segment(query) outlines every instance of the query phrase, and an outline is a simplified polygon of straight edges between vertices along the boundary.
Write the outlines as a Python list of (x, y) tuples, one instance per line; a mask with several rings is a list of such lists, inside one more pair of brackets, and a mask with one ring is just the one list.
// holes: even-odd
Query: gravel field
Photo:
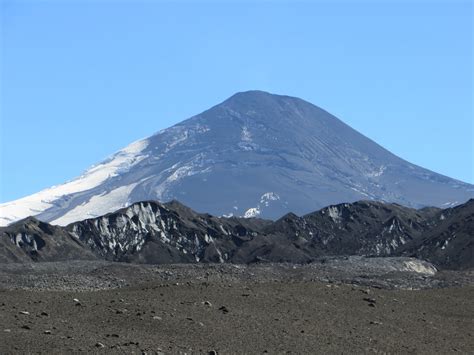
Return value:
[(397, 258), (370, 258), (353, 257), (324, 259), (316, 263), (305, 265), (277, 264), (233, 265), (226, 264), (192, 265), (140, 265), (99, 262), (85, 262), (18, 264), (0, 264), (0, 354), (31, 353), (51, 354), (56, 353), (164, 354), (307, 353), (474, 353), (474, 275), (473, 271), (459, 272), (417, 273), (399, 270), (408, 260)]

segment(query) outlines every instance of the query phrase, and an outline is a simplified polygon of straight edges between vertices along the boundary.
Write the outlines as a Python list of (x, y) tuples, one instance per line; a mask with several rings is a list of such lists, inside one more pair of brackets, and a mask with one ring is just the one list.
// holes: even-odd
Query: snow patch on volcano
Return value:
[(260, 215), (261, 213), (260, 209), (257, 207), (255, 208), (251, 208), (246, 211), (244, 215), (244, 218), (254, 218)]
[(169, 189), (171, 185), (177, 183), (184, 178), (198, 174), (203, 174), (208, 173), (212, 170), (211, 166), (205, 167), (204, 154), (198, 154), (190, 161), (183, 165), (179, 163), (175, 164), (170, 168), (162, 173), (170, 174), (155, 188), (155, 193), (159, 200), (165, 198), (164, 193)]
[(273, 192), (268, 192), (261, 195), (259, 203), (256, 207), (250, 208), (246, 211), (243, 217), (246, 218), (254, 218), (258, 216), (262, 213), (262, 209), (269, 206), (272, 201), (276, 201), (280, 200), (280, 196), (277, 193)]
[(128, 206), (128, 198), (132, 190), (138, 183), (120, 187), (109, 192), (106, 192), (96, 196), (94, 196), (89, 200), (71, 210), (61, 217), (49, 223), (64, 226), (76, 221), (102, 216), (108, 213)]
[(68, 195), (79, 192), (86, 191), (98, 186), (108, 179), (128, 171), (135, 165), (147, 157), (147, 155), (142, 153), (148, 145), (148, 140), (144, 139), (135, 142), (123, 149), (119, 151), (101, 163), (90, 168), (79, 177), (69, 182), (43, 190), (37, 193), (11, 202), (0, 204), (0, 226), (4, 226), (21, 219), (38, 214), (57, 204), (60, 204), (62, 200), (66, 201)]
[(277, 194), (273, 192), (268, 192), (264, 194), (263, 194), (260, 199), (260, 204), (262, 204), (267, 207), (268, 207), (271, 201), (275, 201), (280, 200), (280, 196)]

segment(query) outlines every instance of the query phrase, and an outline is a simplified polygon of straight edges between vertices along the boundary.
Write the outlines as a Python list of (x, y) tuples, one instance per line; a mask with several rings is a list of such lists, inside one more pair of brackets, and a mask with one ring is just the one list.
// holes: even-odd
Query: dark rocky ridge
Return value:
[(474, 200), (472, 199), (465, 204), (437, 212), (430, 223), (436, 227), (430, 229), (419, 238), (412, 241), (399, 250), (401, 254), (429, 260), (436, 264), (454, 268), (467, 267), (474, 268)]
[(17, 262), (40, 261), (92, 260), (97, 259), (97, 257), (93, 251), (86, 247), (84, 243), (78, 239), (73, 237), (66, 229), (43, 222), (38, 220), (33, 217), (29, 217), (6, 228), (0, 228), (0, 262)]
[(361, 201), (330, 206), (301, 217), (289, 213), (275, 222), (255, 218), (249, 219), (232, 217), (226, 218), (198, 213), (176, 201), (164, 204), (152, 201), (139, 202), (113, 213), (71, 224), (65, 227), (52, 226), (46, 223), (30, 218), (0, 229), (1, 262), (41, 261), (54, 261), (70, 259), (101, 259), (117, 261), (144, 263), (213, 263), (217, 262), (248, 263), (263, 261), (280, 262), (307, 263), (323, 256), (342, 255), (387, 256), (412, 256), (432, 262), (439, 268), (456, 269), (474, 269), (474, 199), (465, 204), (454, 208), (444, 209), (428, 208), (417, 210), (398, 205), (369, 201)]

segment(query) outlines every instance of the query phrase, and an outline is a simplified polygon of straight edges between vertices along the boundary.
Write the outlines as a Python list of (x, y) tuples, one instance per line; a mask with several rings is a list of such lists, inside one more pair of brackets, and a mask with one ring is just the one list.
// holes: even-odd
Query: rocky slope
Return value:
[(338, 255), (393, 256), (413, 256), (430, 261), (441, 268), (464, 269), (473, 268), (474, 234), (474, 199), (463, 205), (443, 210), (434, 208), (417, 210), (398, 205), (369, 201), (333, 205), (301, 217), (289, 213), (275, 222), (254, 218), (227, 218), (197, 213), (176, 201), (165, 204), (151, 201), (139, 202), (110, 214), (71, 224), (65, 227), (53, 226), (30, 218), (0, 229), (1, 261), (22, 261), (26, 260), (51, 261), (69, 259), (95, 258), (118, 261), (145, 263), (174, 263), (217, 262), (248, 263), (262, 261), (304, 263), (313, 261), (324, 256)]
[(11, 262), (44, 261), (88, 260), (93, 260), (98, 258), (93, 251), (86, 247), (84, 243), (77, 238), (73, 237), (68, 231), (63, 228), (55, 226), (39, 221), (31, 217), (12, 225), (4, 229), (0, 228), (0, 263)]
[(474, 268), (474, 200), (472, 199), (465, 204), (437, 212), (431, 222), (437, 228), (431, 228), (419, 238), (412, 241), (399, 251), (400, 255), (412, 256), (424, 259), (428, 259), (435, 263), (452, 269), (461, 268)]
[(277, 218), (291, 211), (299, 215), (316, 210), (328, 205), (365, 199), (393, 202), (412, 207), (435, 206), (446, 208), (462, 203), (474, 197), (474, 186), (435, 173), (410, 163), (394, 155), (320, 108), (298, 98), (276, 95), (258, 91), (251, 91), (237, 94), (204, 112), (178, 124), (132, 144), (87, 171), (77, 179), (18, 200), (0, 205), (0, 225), (6, 225), (31, 215), (54, 224), (64, 225), (87, 218), (100, 216), (139, 201), (148, 200), (168, 201), (174, 199), (181, 201), (195, 210), (209, 212), (217, 216), (228, 215), (269, 218)]

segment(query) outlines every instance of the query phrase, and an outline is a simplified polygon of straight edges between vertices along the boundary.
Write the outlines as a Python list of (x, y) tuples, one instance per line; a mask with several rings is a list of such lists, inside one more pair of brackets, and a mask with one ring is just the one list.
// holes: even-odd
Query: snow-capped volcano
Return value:
[(65, 225), (72, 222), (105, 214), (142, 200), (156, 200), (165, 201), (176, 199), (199, 211), (217, 215), (277, 218), (290, 211), (301, 214), (332, 204), (367, 199), (395, 202), (412, 207), (431, 206), (450, 207), (474, 197), (474, 186), (435, 173), (405, 161), (389, 152), (322, 109), (300, 99), (257, 91), (250, 91), (237, 94), (211, 109), (145, 139), (133, 143), (101, 163), (92, 167), (81, 176), (67, 183), (47, 189), (27, 197), (0, 205), (0, 225), (5, 225), (31, 215), (54, 224)]

